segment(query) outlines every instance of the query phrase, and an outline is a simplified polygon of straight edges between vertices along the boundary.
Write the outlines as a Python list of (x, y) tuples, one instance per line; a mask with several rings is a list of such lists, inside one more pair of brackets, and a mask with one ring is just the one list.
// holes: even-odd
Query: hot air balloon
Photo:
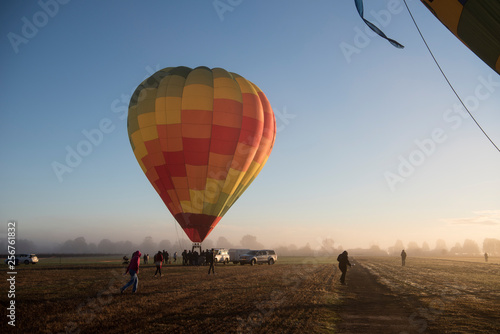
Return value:
[(139, 85), (130, 100), (128, 118), (128, 134), (133, 151), (143, 171), (171, 213), (193, 243), (200, 243), (207, 237), (224, 215), (258, 175), (268, 159), (275, 141), (276, 125), (274, 114), (265, 95), (256, 85), (237, 74), (218, 68), (198, 67), (194, 69), (186, 67), (168, 67), (157, 72)]
[(498, 73), (500, 74), (500, 1), (494, 0), (421, 0), (432, 13), (458, 38), (489, 66)]

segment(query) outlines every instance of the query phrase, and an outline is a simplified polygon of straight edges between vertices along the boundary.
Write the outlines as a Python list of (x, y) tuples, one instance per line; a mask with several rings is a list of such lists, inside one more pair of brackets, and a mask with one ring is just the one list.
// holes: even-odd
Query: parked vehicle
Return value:
[(240, 256), (240, 265), (249, 264), (251, 265), (267, 263), (270, 265), (274, 264), (277, 260), (277, 256), (274, 250), (252, 250), (248, 252), (247, 253)]
[(215, 259), (215, 263), (223, 263), (225, 264), (229, 263), (230, 257), (228, 253), (228, 250), (223, 248), (215, 248), (214, 251), (216, 252)]
[(233, 262), (233, 264), (237, 264), (240, 263), (240, 256), (250, 251), (250, 249), (229, 249), (228, 253), (229, 253), (230, 258), (230, 262)]
[(35, 254), (17, 254), (14, 259), (15, 260), (7, 258), (5, 261), (6, 264), (10, 264), (13, 260), (14, 261), (14, 265), (18, 265), (19, 263), (23, 263), (27, 265), (31, 263), (31, 264), (35, 264), (39, 262), (39, 260)]

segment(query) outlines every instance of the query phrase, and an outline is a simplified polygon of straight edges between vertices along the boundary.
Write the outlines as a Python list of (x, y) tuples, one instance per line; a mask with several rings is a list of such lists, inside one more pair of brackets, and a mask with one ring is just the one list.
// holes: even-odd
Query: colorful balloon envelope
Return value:
[(466, 45), (480, 58), (495, 71), (500, 74), (500, 0), (421, 0), (434, 15), (458, 38)]
[(260, 172), (269, 157), (275, 141), (276, 125), (274, 114), (265, 95), (256, 85), (237, 74), (218, 68), (198, 67), (194, 69), (186, 67), (170, 67), (158, 71), (140, 84), (134, 93), (129, 104), (128, 125), (129, 138), (135, 155), (143, 171), (170, 211), (192, 242), (202, 242)]

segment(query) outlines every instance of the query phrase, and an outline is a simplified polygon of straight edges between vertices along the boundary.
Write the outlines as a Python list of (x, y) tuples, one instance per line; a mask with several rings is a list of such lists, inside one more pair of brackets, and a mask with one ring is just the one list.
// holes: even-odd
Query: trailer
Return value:
[(234, 264), (238, 264), (240, 261), (240, 256), (250, 251), (250, 249), (229, 249), (228, 254), (229, 252), (229, 261), (233, 263)]

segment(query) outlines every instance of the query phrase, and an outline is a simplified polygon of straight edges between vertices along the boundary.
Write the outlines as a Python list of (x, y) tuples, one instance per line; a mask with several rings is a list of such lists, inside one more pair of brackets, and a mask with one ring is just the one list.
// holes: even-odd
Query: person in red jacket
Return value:
[(132, 291), (134, 294), (137, 290), (138, 284), (138, 277), (141, 254), (140, 251), (136, 250), (138, 251), (134, 252), (129, 264), (124, 274), (125, 276), (128, 272), (130, 274), (131, 278), (129, 282), (123, 286), (120, 290), (121, 293), (130, 286), (133, 285), (133, 289)]
[(163, 261), (163, 256), (161, 251), (157, 251), (159, 252), (154, 256), (154, 260), (156, 267), (156, 271), (154, 275), (155, 278), (157, 274), (158, 273), (160, 273), (160, 279), (162, 275), (161, 273), (161, 269)]

